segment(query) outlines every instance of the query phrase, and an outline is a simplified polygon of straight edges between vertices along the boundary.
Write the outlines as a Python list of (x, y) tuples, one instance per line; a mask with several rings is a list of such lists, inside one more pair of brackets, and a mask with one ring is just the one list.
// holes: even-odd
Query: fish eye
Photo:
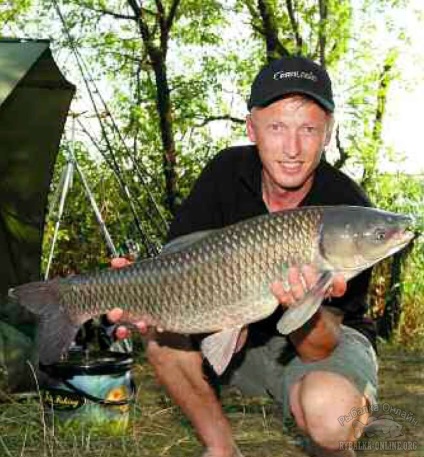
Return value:
[(386, 239), (386, 230), (385, 230), (382, 228), (377, 228), (374, 233), (375, 239), (378, 241), (382, 241)]

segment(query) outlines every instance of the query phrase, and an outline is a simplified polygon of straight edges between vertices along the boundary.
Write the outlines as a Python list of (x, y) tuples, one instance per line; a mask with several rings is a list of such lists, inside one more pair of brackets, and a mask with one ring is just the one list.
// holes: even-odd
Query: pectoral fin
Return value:
[(330, 271), (324, 271), (317, 282), (305, 296), (301, 302), (287, 309), (277, 324), (277, 329), (281, 334), (286, 335), (296, 330), (305, 324), (316, 312), (324, 299), (326, 291), (332, 282), (333, 276)]
[(210, 335), (203, 340), (201, 344), (201, 349), (203, 354), (207, 359), (217, 374), (220, 375), (224, 372), (234, 354), (241, 328), (240, 326), (236, 328), (226, 329)]

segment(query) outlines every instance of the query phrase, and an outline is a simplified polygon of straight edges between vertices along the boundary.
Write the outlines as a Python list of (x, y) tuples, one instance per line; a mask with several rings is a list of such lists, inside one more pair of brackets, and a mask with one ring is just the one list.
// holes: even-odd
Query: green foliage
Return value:
[[(344, 55), (347, 49), (350, 36), (352, 6), (350, 1), (346, 0), (341, 1), (331, 0), (327, 2), (328, 18), (320, 18), (319, 2), (315, 0), (305, 0), (293, 2), (293, 14), (292, 18), (288, 6), (289, 2), (280, 0), (265, 0), (264, 2), (270, 14), (272, 26), (278, 31), (278, 37), (283, 47), (291, 54), (300, 54), (308, 56), (319, 61), (319, 28), (324, 33), (326, 40), (326, 60), (328, 65), (333, 65)], [(250, 14), (252, 26), (255, 31), (255, 36), (260, 39), (263, 34), (263, 24), (258, 12), (257, 2), (252, 0), (242, 0), (237, 3), (239, 8), (246, 7)]]
[[(158, 4), (169, 15), (173, 1), (143, 1), (142, 14), (150, 34), (148, 42), (142, 39), (137, 19), (127, 0), (61, 0), (53, 3), (49, 0), (21, 0), (13, 3), (13, 15), (7, 24), (23, 35), (34, 38), (51, 38), (54, 52), (60, 67), (80, 89), (73, 110), (78, 113), (90, 111), (80, 117), (86, 131), (79, 132), (75, 147), (78, 162), (86, 175), (113, 238), (118, 246), (130, 238), (138, 242), (142, 256), (147, 254), (129, 202), (118, 180), (127, 186), (132, 205), (148, 238), (158, 245), (165, 239), (166, 223), (170, 216), (166, 209), (163, 138), (158, 110), (157, 83), (148, 46), (153, 46), (165, 54), (166, 73), (171, 104), (169, 115), (177, 158), (177, 204), (186, 196), (203, 166), (219, 150), (244, 136), (242, 124), (251, 81), (260, 67), (266, 61), (264, 23), (256, 0), (209, 1), (187, 0), (180, 2), (166, 46), (161, 42)], [(409, 41), (408, 30), (396, 21), (397, 13), (408, 5), (408, 0), (326, 0), (326, 12), (320, 12), (318, 0), (263, 0), (281, 48), (319, 60), (323, 50), (326, 64), (333, 78), (339, 109), (341, 146), (348, 156), (346, 165), (360, 171), (367, 189), (377, 206), (393, 210), (418, 212), (423, 199), (417, 181), (401, 176), (379, 175), (379, 166), (387, 150), (382, 137), (387, 99), (391, 83), (400, 79), (397, 56)], [(79, 179), (77, 175), (66, 203), (55, 260), (55, 274), (92, 269), (108, 261), (109, 256), (101, 233)], [(408, 260), (405, 272), (405, 300), (413, 303), (413, 297), (422, 296), (422, 257), (415, 248)], [(86, 80), (90, 88), (102, 121), (102, 133), (86, 93)], [(63, 153), (70, 146), (65, 142), (55, 171), (54, 190), (65, 163)], [(74, 49), (83, 57), (85, 82), (77, 69)], [(53, 232), (53, 222), (49, 222), (46, 232), (45, 253)], [(57, 3), (66, 22), (60, 23), (55, 7)], [(381, 24), (388, 38), (387, 43), (381, 40)], [(104, 106), (99, 94), (108, 101)], [(292, 3), (293, 16), (287, 7)], [(75, 48), (68, 40), (73, 37)]]
[[(400, 283), (395, 285), (401, 292), (401, 303), (402, 311), (400, 325), (395, 334), (396, 340), (405, 347), (413, 349), (424, 349), (424, 240), (423, 236), (424, 232), (424, 176), (392, 175), (384, 174), (376, 177), (369, 189), (373, 202), (380, 208), (412, 215), (415, 219), (415, 232), (422, 234), (414, 241), (413, 248), (405, 252), (405, 259)], [(388, 272), (389, 262), (376, 269), (374, 280), (374, 292), (373, 303), (382, 313), (387, 296), (393, 291), (388, 290), (389, 279)]]
[(0, 0), (0, 23), (3, 27), (3, 29), (10, 23), (12, 23), (18, 19), (19, 15), (25, 14), (29, 9), (32, 3), (32, 0)]

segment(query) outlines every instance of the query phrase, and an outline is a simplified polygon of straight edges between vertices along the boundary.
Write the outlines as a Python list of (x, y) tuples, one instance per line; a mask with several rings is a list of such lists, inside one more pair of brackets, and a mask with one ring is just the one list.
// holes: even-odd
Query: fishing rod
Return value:
[[(133, 199), (128, 187), (122, 178), (119, 166), (113, 153), (113, 149), (104, 126), (101, 120), (101, 116), (84, 72), (84, 63), (76, 48), (72, 37), (68, 29), (64, 18), (58, 5), (56, 0), (53, 1), (54, 6), (59, 17), (71, 48), (73, 52), (79, 69), (84, 81), (84, 83), (101, 129), (102, 136), (106, 144), (109, 153), (111, 157), (111, 161), (107, 161), (108, 165), (113, 164), (112, 169), (117, 177), (120, 188), (129, 204), (134, 220), (136, 226), (141, 236), (143, 245), (144, 245), (149, 256), (153, 256), (158, 254), (159, 250), (154, 244), (150, 242), (139, 218), (134, 204)], [(99, 91), (91, 77), (91, 81), (94, 86), (97, 93), (101, 99), (101, 96)], [(106, 105), (104, 105), (109, 115), (111, 115)], [(101, 155), (105, 158), (104, 154)]]
[[(156, 226), (156, 229), (163, 234), (166, 231), (168, 224), (163, 214), (152, 193), (151, 193), (145, 180), (146, 171), (142, 170), (138, 162), (126, 144), (124, 139), (101, 93), (92, 77), (90, 77), (90, 73), (84, 61), (76, 47), (73, 38), (70, 33), (64, 17), (56, 0), (52, 0), (58, 14), (72, 50), (74, 54), (85, 85), (102, 131), (102, 135), (107, 145), (107, 148), (115, 168), (116, 175), (121, 174), (120, 168), (114, 155), (113, 150), (102, 122), (100, 114), (89, 84), (85, 75), (88, 75), (98, 97), (105, 110), (112, 125), (112, 133), (116, 134), (120, 142), (123, 146), (127, 153), (131, 157), (136, 173), (140, 180), (142, 185), (145, 189), (148, 197), (163, 225), (162, 226)], [(132, 199), (131, 195), (128, 196)]]
[(120, 188), (122, 193), (124, 194), (132, 212), (135, 225), (141, 237), (142, 242), (149, 256), (156, 256), (159, 252), (159, 248), (154, 244), (150, 241), (137, 215), (136, 209), (133, 200), (129, 191), (128, 187), (120, 175), (116, 171), (114, 166), (109, 163), (109, 159), (104, 155), (104, 153), (98, 144), (82, 123), (78, 120), (80, 127), (90, 140), (95, 148), (100, 152), (111, 169), (117, 179)]

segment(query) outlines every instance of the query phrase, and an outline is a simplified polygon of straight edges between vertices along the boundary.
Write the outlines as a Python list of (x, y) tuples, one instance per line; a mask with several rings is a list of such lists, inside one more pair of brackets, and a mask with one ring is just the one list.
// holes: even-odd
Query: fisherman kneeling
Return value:
[[(222, 227), (261, 214), (312, 205), (340, 205), (371, 206), (367, 196), (351, 179), (327, 163), (322, 156), (331, 136), (334, 107), (330, 78), (324, 69), (310, 60), (300, 57), (288, 57), (274, 62), (261, 70), (252, 85), (246, 122), (248, 136), (253, 145), (228, 148), (217, 155), (201, 174), (191, 193), (178, 212), (170, 228), (169, 239), (198, 231)], [(351, 424), (341, 425), (338, 419), (354, 409), (364, 409), (376, 402), (377, 386), (377, 367), (373, 324), (364, 317), (367, 307), (365, 300), (370, 278), (368, 270), (346, 284), (343, 277), (335, 276), (332, 286), (331, 300), (327, 300), (307, 323), (287, 337), (277, 334), (276, 325), (286, 307), (296, 306), (316, 281), (316, 271), (310, 266), (289, 271), (289, 286), (286, 290), (281, 283), (269, 284), (282, 306), (271, 316), (242, 330), (237, 346), (238, 353), (220, 380), (238, 388), (245, 394), (270, 396), (282, 406), (285, 421), (293, 417), (297, 425), (311, 439), (312, 445), (308, 450), (312, 455), (354, 455), (352, 451), (339, 451), (341, 443), (354, 442), (357, 438)], [(233, 439), (230, 425), (205, 373), (203, 359), (192, 338), (158, 333), (148, 340), (147, 353), (159, 380), (191, 421), (206, 448), (204, 457), (227, 457), (241, 455)], [(110, 320), (118, 322), (122, 311), (116, 309), (108, 315)], [(147, 330), (142, 322), (138, 324), (142, 333)], [(360, 421), (365, 424), (367, 419), (365, 412)], [(120, 335), (126, 337), (126, 330), (121, 328)]]

